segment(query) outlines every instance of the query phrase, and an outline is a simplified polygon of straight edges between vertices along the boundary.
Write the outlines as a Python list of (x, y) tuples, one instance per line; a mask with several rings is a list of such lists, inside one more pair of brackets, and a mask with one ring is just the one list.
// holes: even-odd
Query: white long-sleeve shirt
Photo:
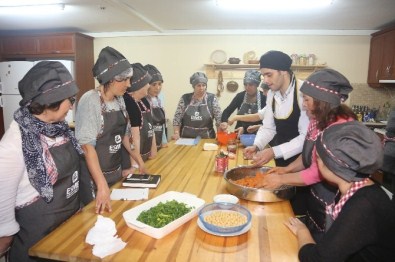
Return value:
[(15, 207), (20, 206), (39, 196), (39, 194), (30, 183), (27, 172), (23, 156), (21, 135), (18, 124), (13, 120), (9, 128), (4, 135), (0, 143), (0, 237), (13, 235), (19, 231), (19, 225), (15, 219)]
[[(294, 89), (295, 87), (290, 84), (284, 96), (281, 95), (280, 91), (274, 91), (270, 90), (267, 95), (266, 105), (264, 113), (263, 124), (258, 131), (254, 144), (261, 150), (263, 150), (269, 142), (273, 139), (277, 132), (272, 108), (273, 96), (275, 101), (275, 114), (276, 118), (287, 118), (292, 112), (294, 96)], [(298, 129), (299, 135), (290, 141), (274, 147), (272, 147), (276, 158), (282, 158), (287, 159), (301, 152), (307, 131), (309, 120), (303, 107), (303, 97), (299, 89), (303, 82), (298, 80), (298, 95), (297, 99), (301, 112), (298, 123)]]
[[(19, 230), (19, 225), (15, 218), (15, 208), (29, 204), (34, 201), (39, 197), (39, 192), (30, 184), (22, 150), (22, 140), (19, 125), (14, 121), (12, 121), (9, 128), (4, 135), (0, 142), (0, 237), (15, 235)], [(53, 141), (45, 137), (44, 137), (49, 146), (67, 141), (64, 137), (58, 137)]]

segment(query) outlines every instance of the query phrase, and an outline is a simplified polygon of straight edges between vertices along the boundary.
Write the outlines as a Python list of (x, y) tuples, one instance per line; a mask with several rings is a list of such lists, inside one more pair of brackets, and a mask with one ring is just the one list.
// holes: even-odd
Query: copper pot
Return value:
[(232, 80), (233, 81), (229, 81), (226, 86), (228, 91), (235, 92), (238, 88), (238, 84), (237, 82)]

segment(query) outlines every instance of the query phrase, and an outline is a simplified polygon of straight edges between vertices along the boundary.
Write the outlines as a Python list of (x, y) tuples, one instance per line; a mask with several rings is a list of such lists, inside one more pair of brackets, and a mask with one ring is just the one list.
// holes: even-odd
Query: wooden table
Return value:
[[(298, 261), (297, 254), (298, 250), (296, 237), (283, 225), (284, 221), (294, 214), (288, 201), (272, 203), (261, 203), (244, 200), (240, 200), (241, 205), (246, 206), (251, 212), (253, 216), (251, 229), (243, 235), (231, 237), (220, 237), (206, 233), (197, 226), (197, 216), (191, 220), (163, 238), (157, 240), (132, 229), (127, 226), (122, 216), (123, 212), (144, 202), (142, 201), (112, 201), (113, 212), (103, 214), (116, 222), (118, 236), (128, 244), (122, 251), (104, 258), (103, 261), (228, 261)], [(171, 142), (168, 148), (161, 149), (155, 159), (145, 162), (150, 173), (157, 173), (162, 175), (162, 180), (157, 189), (150, 189), (149, 199), (169, 191), (188, 192), (202, 198), (208, 203), (212, 202), (213, 196), (220, 193), (226, 193), (226, 184), (222, 174), (215, 172), (214, 166), (216, 151), (203, 151), (203, 142), (215, 142), (212, 140), (201, 140), (197, 146), (179, 146)], [(97, 220), (97, 216), (94, 211), (94, 201), (79, 212), (30, 249), (29, 255), (58, 260), (71, 261), (98, 261), (101, 259), (92, 255), (92, 246), (84, 242), (87, 233)], [(243, 159), (241, 146), (239, 146), (235, 159), (228, 162), (230, 168), (240, 165), (247, 165), (248, 161)], [(113, 187), (121, 187), (119, 183)]]

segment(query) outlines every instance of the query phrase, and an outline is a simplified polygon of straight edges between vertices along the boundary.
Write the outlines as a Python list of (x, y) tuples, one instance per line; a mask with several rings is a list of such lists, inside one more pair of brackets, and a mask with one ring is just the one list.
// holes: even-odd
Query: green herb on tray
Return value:
[(165, 203), (161, 202), (147, 210), (141, 212), (137, 218), (138, 221), (156, 228), (161, 228), (180, 217), (186, 214), (192, 210), (192, 207), (187, 206), (185, 203), (180, 203), (175, 200), (167, 201)]

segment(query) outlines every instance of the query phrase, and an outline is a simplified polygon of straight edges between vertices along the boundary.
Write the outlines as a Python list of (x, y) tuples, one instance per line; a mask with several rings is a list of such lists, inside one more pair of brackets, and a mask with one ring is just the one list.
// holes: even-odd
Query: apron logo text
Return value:
[(78, 181), (71, 186), (72, 187), (67, 188), (66, 193), (66, 199), (68, 199), (72, 196), (79, 191), (79, 181)]

